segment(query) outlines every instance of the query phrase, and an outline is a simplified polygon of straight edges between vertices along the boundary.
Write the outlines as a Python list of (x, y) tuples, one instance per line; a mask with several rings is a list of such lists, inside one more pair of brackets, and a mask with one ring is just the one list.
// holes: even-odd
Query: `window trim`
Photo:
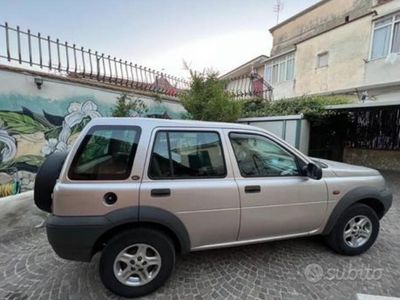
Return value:
[[(151, 152), (149, 154), (149, 158), (147, 164), (147, 177), (150, 179), (155, 181), (160, 180), (185, 180), (208, 179), (220, 179), (227, 178), (228, 173), (227, 168), (227, 162), (225, 156), (225, 150), (223, 144), (221, 135), (219, 131), (211, 130), (205, 130), (199, 129), (201, 130), (187, 129), (166, 129), (165, 128), (156, 130), (154, 134), (151, 142), (152, 142)], [(157, 177), (151, 176), (150, 172), (152, 159), (152, 155), (154, 151), (155, 146), (155, 142), (158, 134), (164, 132), (165, 132), (167, 137), (168, 150), (168, 154), (170, 161), (170, 169), (171, 167), (171, 158), (170, 147), (169, 132), (183, 132), (198, 133), (196, 132), (205, 133), (214, 133), (218, 135), (219, 140), (219, 144), (221, 148), (222, 157), (224, 165), (224, 175), (212, 176), (180, 177)], [(173, 174), (173, 169), (171, 169), (171, 174)]]
[[(325, 52), (321, 52), (317, 54), (317, 59), (316, 68), (319, 69), (327, 68), (329, 65), (329, 51), (323, 51)], [(324, 56), (327, 56), (326, 63), (325, 65), (320, 66), (320, 58)]]
[[(302, 159), (292, 151), (277, 141), (267, 136), (260, 133), (240, 131), (230, 131), (228, 135), (229, 140), (235, 159), (236, 165), (242, 178), (287, 178), (300, 177), (304, 177), (304, 175), (301, 166), (301, 162), (303, 162), (304, 163)], [(298, 175), (293, 175), (271, 176), (248, 176), (243, 175), (239, 166), (238, 159), (236, 153), (232, 144), (231, 136), (232, 134), (253, 135), (262, 137), (272, 142), (272, 143), (277, 145), (284, 150), (293, 156), (298, 170)]]
[[(392, 52), (395, 26), (398, 22), (400, 25), (400, 19), (395, 20), (397, 19), (395, 18), (400, 16), (400, 11), (393, 13), (390, 15), (383, 16), (380, 18), (374, 19), (372, 23), (372, 29), (370, 42), (369, 57), (369, 61), (373, 61), (381, 59), (385, 59), (387, 57), (391, 54), (395, 54), (400, 55), (400, 51), (398, 52)], [(388, 49), (388, 53), (384, 56), (374, 58), (372, 57), (373, 51), (375, 32), (378, 29), (384, 28), (385, 27), (390, 27), (390, 33)], [(389, 23), (381, 25), (375, 26), (377, 25), (375, 24), (385, 19), (392, 19)]]
[[(140, 126), (132, 125), (95, 125), (86, 132), (84, 137), (81, 141), (77, 149), (71, 162), (68, 167), (67, 178), (71, 181), (88, 181), (92, 182), (109, 181), (120, 181), (129, 179), (133, 169), (134, 160), (136, 156), (137, 151), (141, 136), (142, 130)], [(95, 179), (73, 173), (73, 169), (77, 163), (78, 158), (80, 157), (83, 151), (90, 139), (92, 135), (90, 135), (94, 132), (102, 130), (115, 130), (113, 129), (122, 130), (136, 130), (137, 133), (135, 138), (136, 142), (136, 147), (132, 147), (129, 154), (128, 165), (130, 168), (124, 173), (124, 177), (104, 178), (112, 174), (104, 174), (102, 177)]]
[[(286, 82), (294, 81), (295, 79), (295, 71), (296, 53), (294, 50), (293, 52), (287, 53), (272, 59), (269, 61), (265, 63), (265, 67), (264, 76), (265, 79), (269, 84), (274, 85), (280, 84)], [(292, 78), (288, 80), (288, 62), (292, 60), (293, 61), (292, 74)], [(281, 64), (285, 64), (284, 73), (284, 80), (280, 81), (281, 74), (280, 70)], [(277, 66), (277, 76), (276, 81), (272, 80), (274, 79), (274, 66)]]

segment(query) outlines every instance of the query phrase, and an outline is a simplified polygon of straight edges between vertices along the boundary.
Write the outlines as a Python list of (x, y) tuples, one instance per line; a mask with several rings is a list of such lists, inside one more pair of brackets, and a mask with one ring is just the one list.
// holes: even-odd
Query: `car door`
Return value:
[(234, 171), (239, 189), (241, 205), (241, 222), (239, 240), (245, 240), (290, 235), (306, 233), (317, 229), (322, 222), (327, 205), (327, 190), (323, 180), (314, 180), (302, 175), (298, 165), (298, 158), (288, 149), (269, 136), (259, 133), (242, 131), (228, 132), (230, 150), (234, 159)]
[(137, 151), (138, 147), (142, 149), (146, 139), (142, 138), (141, 128), (137, 126), (113, 125), (96, 125), (87, 130), (78, 147), (69, 159), (72, 162), (66, 162), (66, 171), (55, 187), (53, 206), (53, 212), (57, 215), (71, 215), (76, 216), (103, 215), (118, 209), (138, 206), (140, 181), (132, 179), (131, 175), (140, 173), (143, 167), (143, 162), (141, 156), (141, 151)]
[(191, 242), (191, 249), (212, 244), (236, 241), (239, 229), (240, 209), (239, 196), (231, 165), (224, 159), (229, 156), (226, 151), (227, 146), (221, 130), (217, 129), (179, 128), (158, 128), (154, 132), (143, 178), (140, 189), (140, 207), (148, 206), (160, 208), (172, 213), (182, 221), (188, 231)]

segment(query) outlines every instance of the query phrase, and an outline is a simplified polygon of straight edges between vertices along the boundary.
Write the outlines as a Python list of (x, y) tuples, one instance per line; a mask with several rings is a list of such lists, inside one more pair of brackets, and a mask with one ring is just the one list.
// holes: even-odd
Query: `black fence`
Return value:
[(44, 36), (39, 33), (32, 33), (29, 29), (26, 31), (21, 30), (19, 26), (12, 28), (6, 22), (4, 25), (0, 24), (0, 58), (4, 58), (3, 64), (16, 65), (22, 65), (26, 68), (41, 70), (65, 76), (83, 78), (150, 91), (175, 96), (181, 91), (189, 88), (189, 82), (183, 79), (139, 65), (89, 49), (86, 49), (67, 42), (62, 42), (58, 39), (53, 40), (48, 36)]
[(342, 161), (345, 148), (375, 150), (400, 151), (400, 107), (392, 106), (385, 107), (369, 108), (363, 108), (339, 111), (335, 114), (327, 118), (317, 119), (311, 120), (311, 125), (309, 154), (312, 156)]
[(365, 110), (361, 110), (349, 112), (348, 119), (348, 128), (346, 142), (346, 147), (363, 149), (386, 150), (400, 150), (400, 107), (386, 107), (384, 108), (380, 108)]

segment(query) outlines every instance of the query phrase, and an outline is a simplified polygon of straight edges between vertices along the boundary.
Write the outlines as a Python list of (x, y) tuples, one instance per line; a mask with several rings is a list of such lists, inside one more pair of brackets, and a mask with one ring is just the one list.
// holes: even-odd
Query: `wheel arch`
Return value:
[(343, 196), (338, 202), (330, 215), (328, 220), (322, 233), (324, 235), (329, 234), (335, 225), (338, 219), (342, 214), (346, 210), (351, 206), (357, 203), (361, 203), (366, 205), (372, 208), (377, 214), (379, 218), (382, 218), (389, 208), (391, 204), (391, 193), (389, 198), (389, 195), (384, 195), (375, 188), (367, 187), (359, 187), (350, 191)]
[(107, 242), (114, 236), (124, 231), (136, 228), (148, 228), (155, 229), (162, 232), (171, 238), (177, 252), (184, 254), (190, 252), (190, 238), (185, 226), (180, 219), (172, 213), (160, 208), (142, 206), (138, 208), (138, 213), (132, 217), (133, 215), (131, 212), (129, 218), (121, 218), (121, 216), (126, 216), (124, 209), (118, 211), (108, 216), (108, 218), (111, 222), (111, 224), (108, 228), (96, 241), (93, 247), (93, 255), (97, 252), (102, 250)]

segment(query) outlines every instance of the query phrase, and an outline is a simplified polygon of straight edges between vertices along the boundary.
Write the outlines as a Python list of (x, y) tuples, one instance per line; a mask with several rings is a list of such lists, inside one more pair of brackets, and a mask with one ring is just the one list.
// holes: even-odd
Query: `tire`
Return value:
[(59, 176), (65, 160), (67, 156), (68, 152), (56, 152), (47, 157), (39, 169), (37, 173), (35, 178), (34, 193), (34, 200), (37, 207), (42, 210), (48, 212), (52, 212), (52, 195), (54, 187)]
[[(164, 284), (169, 277), (174, 267), (175, 261), (175, 251), (174, 246), (170, 238), (161, 232), (151, 229), (139, 228), (126, 231), (118, 235), (111, 239), (103, 251), (101, 256), (99, 269), (102, 282), (106, 287), (114, 293), (120, 296), (129, 298), (142, 296), (154, 291)], [(139, 275), (147, 277), (142, 273), (145, 267), (148, 275), (152, 273), (153, 278), (148, 282), (143, 281)], [(143, 254), (139, 249), (147, 248), (145, 256), (139, 256)], [(159, 258), (160, 266), (150, 265), (158, 261)], [(118, 274), (127, 274), (126, 279), (122, 279), (123, 275), (118, 276)], [(145, 261), (147, 265), (146, 269)]]
[[(331, 249), (340, 254), (350, 256), (362, 254), (370, 248), (374, 244), (379, 232), (379, 219), (375, 211), (369, 206), (362, 204), (355, 204), (344, 211), (331, 231), (327, 237), (326, 235), (326, 242)], [(365, 230), (356, 229), (361, 227)], [(365, 224), (360, 226), (357, 224)]]

